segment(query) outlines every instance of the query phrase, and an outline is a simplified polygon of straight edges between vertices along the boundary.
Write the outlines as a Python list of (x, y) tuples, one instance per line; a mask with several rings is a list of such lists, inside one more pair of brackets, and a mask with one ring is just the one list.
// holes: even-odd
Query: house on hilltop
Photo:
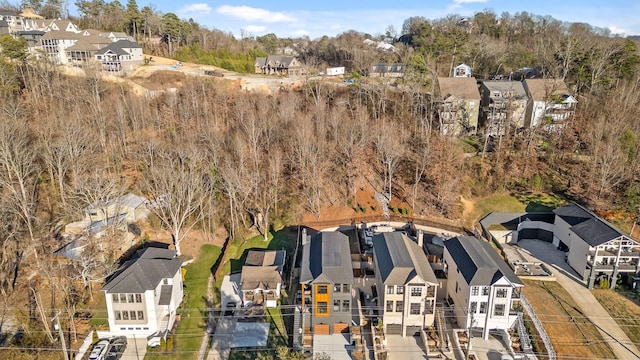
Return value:
[(439, 92), (441, 101), (437, 106), (437, 112), (440, 123), (440, 128), (443, 135), (456, 136), (463, 134), (475, 134), (477, 130), (480, 106), (480, 95), (475, 77), (442, 77), (438, 79)]
[(523, 84), (530, 98), (526, 114), (526, 126), (531, 127), (544, 126), (545, 130), (556, 131), (566, 127), (567, 123), (573, 120), (575, 111), (578, 101), (570, 93), (567, 87), (563, 81), (559, 79), (525, 79)]
[(106, 71), (125, 72), (131, 71), (136, 66), (144, 63), (144, 57), (141, 45), (127, 40), (118, 40), (101, 49), (95, 53), (94, 57), (97, 62), (101, 64), (102, 70)]
[(294, 56), (278, 55), (270, 55), (267, 57), (257, 57), (254, 65), (256, 74), (278, 75), (291, 76), (298, 76), (302, 75), (302, 67), (298, 60)]
[(521, 129), (525, 128), (525, 122), (526, 108), (528, 101), (528, 96), (521, 82), (517, 81), (483, 81), (480, 87), (482, 114), (481, 112), (482, 124), (486, 129), (485, 134), (488, 136), (501, 136), (505, 134), (512, 128)]
[(158, 248), (146, 248), (137, 252), (132, 259), (128, 261), (115, 273), (108, 279), (102, 290), (105, 294), (109, 327), (112, 336), (129, 336), (134, 335), (141, 338), (154, 337), (162, 337), (172, 328), (176, 319), (176, 312), (183, 298), (183, 282), (181, 268), (183, 262), (176, 257), (176, 251)]

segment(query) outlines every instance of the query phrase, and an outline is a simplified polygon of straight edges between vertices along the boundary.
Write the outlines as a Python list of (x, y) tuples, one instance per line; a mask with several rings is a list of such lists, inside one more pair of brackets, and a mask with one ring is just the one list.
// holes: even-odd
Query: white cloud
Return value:
[(224, 5), (217, 8), (216, 11), (220, 14), (226, 15), (242, 19), (248, 21), (252, 21), (272, 23), (281, 22), (295, 22), (298, 20), (294, 17), (281, 12), (274, 12), (267, 10), (258, 8), (254, 8), (246, 6), (236, 6)]
[(297, 36), (308, 36), (309, 34), (309, 32), (307, 30), (303, 29), (299, 29), (292, 32), (292, 35)]
[(198, 14), (208, 14), (210, 13), (212, 9), (208, 4), (204, 3), (195, 3), (193, 4), (186, 5), (181, 8), (182, 9), (177, 10), (177, 13), (182, 14), (187, 14), (191, 13)]
[(614, 25), (615, 26), (609, 26), (608, 28), (611, 32), (613, 34), (621, 35), (625, 36), (629, 35), (633, 35), (633, 32), (629, 30), (620, 28)]
[(253, 25), (249, 25), (243, 28), (245, 30), (251, 33), (260, 33), (265, 31), (266, 29), (266, 27), (265, 26)]
[(489, 1), (487, 0), (454, 0), (454, 3), (458, 4), (471, 3), (485, 3)]

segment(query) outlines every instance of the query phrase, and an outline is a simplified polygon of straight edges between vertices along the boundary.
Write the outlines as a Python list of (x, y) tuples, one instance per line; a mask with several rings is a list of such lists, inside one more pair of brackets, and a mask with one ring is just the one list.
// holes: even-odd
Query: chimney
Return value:
[(307, 244), (308, 241), (307, 236), (307, 229), (305, 228), (302, 229), (302, 234), (301, 243), (303, 246)]
[(421, 229), (418, 229), (416, 234), (418, 246), (421, 248), (423, 248), (423, 233)]

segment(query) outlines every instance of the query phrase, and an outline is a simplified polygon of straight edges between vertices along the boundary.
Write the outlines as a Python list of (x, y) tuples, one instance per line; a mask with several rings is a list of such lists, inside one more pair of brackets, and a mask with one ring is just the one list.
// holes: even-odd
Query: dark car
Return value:
[(127, 346), (127, 340), (125, 336), (121, 336), (110, 339), (109, 347), (106, 355), (105, 360), (119, 360), (122, 356)]
[(236, 303), (234, 302), (228, 302), (226, 306), (226, 309), (223, 315), (226, 316), (234, 316), (235, 311), (237, 307)]

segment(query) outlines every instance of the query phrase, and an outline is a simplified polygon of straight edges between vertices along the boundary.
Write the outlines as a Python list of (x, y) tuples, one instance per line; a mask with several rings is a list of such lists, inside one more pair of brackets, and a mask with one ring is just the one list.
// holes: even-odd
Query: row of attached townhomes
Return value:
[[(518, 301), (523, 284), (508, 265), (488, 243), (469, 236), (460, 236), (444, 241), (438, 261), (430, 264), (421, 232), (414, 238), (402, 230), (375, 234), (372, 241), (373, 253), (372, 259), (375, 276), (373, 301), (377, 301), (377, 313), (382, 319), (382, 331), (388, 335), (412, 336), (424, 329), (436, 325), (436, 301), (447, 301), (452, 307), (459, 327), (483, 330), (484, 337), (488, 339), (489, 331), (496, 329), (505, 330), (513, 327), (517, 320)], [(359, 304), (356, 300), (366, 281), (354, 278), (354, 273), (363, 275), (354, 268), (354, 259), (350, 257), (349, 237), (338, 231), (328, 231), (309, 236), (303, 234), (303, 246), (300, 281), (303, 314), (301, 328), (304, 340), (311, 336), (349, 332), (353, 314), (357, 314)], [(436, 277), (434, 270), (444, 272), (444, 276)]]
[(565, 260), (582, 280), (586, 282), (588, 288), (593, 288), (597, 281), (603, 278), (609, 279), (611, 287), (615, 287), (617, 279), (622, 276), (637, 277), (640, 272), (640, 242), (621, 231), (615, 226), (578, 203), (573, 202), (555, 209), (549, 213), (492, 213), (483, 218), (480, 223), (486, 236), (500, 243), (515, 243), (524, 239), (534, 239), (551, 243), (561, 250), (565, 252)]
[(576, 98), (572, 95), (563, 81), (556, 79), (527, 78), (522, 81), (500, 80), (489, 81), (479, 80), (471, 76), (471, 71), (469, 65), (462, 64), (454, 69), (454, 77), (438, 77), (439, 99), (437, 113), (440, 123), (441, 132), (446, 135), (456, 136), (476, 133), (479, 128), (484, 128), (487, 136), (501, 136), (510, 131), (541, 127), (548, 131), (558, 131), (573, 119), (577, 102)]
[(25, 7), (24, 11), (20, 14), (7, 11), (0, 12), (0, 35), (4, 32), (16, 38), (26, 38), (29, 52), (33, 56), (44, 56), (54, 64), (68, 64), (78, 66), (94, 66), (105, 71), (116, 72), (129, 72), (136, 66), (144, 63), (144, 57), (141, 46), (135, 42), (133, 38), (121, 32), (102, 32), (90, 29), (83, 30), (68, 20), (47, 20), (33, 13), (33, 8)]

